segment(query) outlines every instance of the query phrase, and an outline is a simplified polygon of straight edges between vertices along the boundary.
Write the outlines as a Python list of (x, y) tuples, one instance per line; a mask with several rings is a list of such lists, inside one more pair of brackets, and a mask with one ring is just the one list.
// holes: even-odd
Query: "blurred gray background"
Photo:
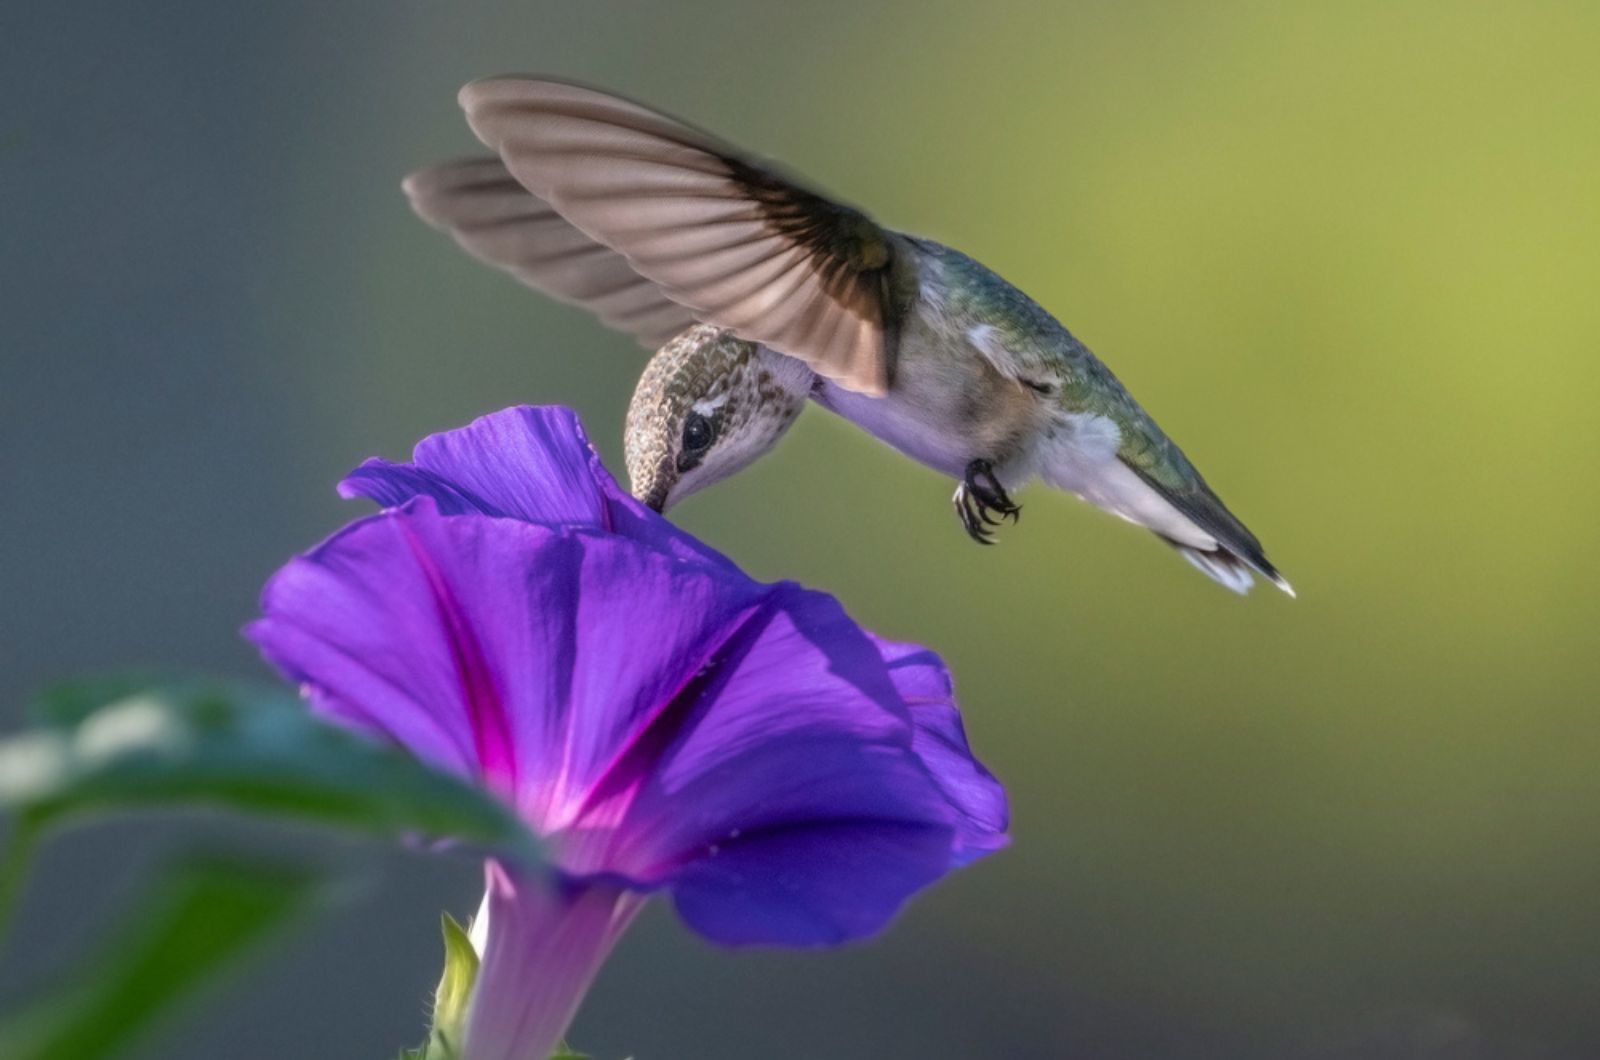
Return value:
[[(624, 941), (579, 1017), (575, 1045), (614, 1058), (1582, 1058), (1600, 1055), (1600, 883), (1596, 443), (1600, 8), (1576, 3), (1153, 4), (269, 2), (12, 0), (0, 10), (0, 721), (13, 726), (28, 690), (63, 674), (163, 665), (265, 676), (236, 633), (273, 567), (363, 509), (335, 499), (333, 482), (368, 454), (403, 457), (417, 438), (514, 402), (574, 404), (614, 468), (639, 350), (475, 263), (409, 215), (397, 186), (406, 171), (474, 148), (453, 96), (472, 77), (527, 69), (594, 81), (655, 102), (787, 163), (891, 224), (955, 243), (1030, 291), (1106, 358), (1260, 535), (1301, 594), (1233, 599), (1128, 527), (1037, 489), (998, 549), (973, 548), (948, 512), (949, 484), (813, 409), (774, 456), (676, 515), (760, 577), (792, 577), (833, 591), (872, 629), (936, 646), (954, 668), (974, 745), (1013, 793), (1014, 847), (921, 897), (883, 939), (834, 955), (715, 952), (656, 908)], [(171, 1058), (386, 1057), (420, 1037), (438, 963), (437, 912), (470, 913), (480, 887), (475, 866), (260, 830), (253, 838), (339, 867), (341, 899), (146, 1054)], [(0, 1005), (82, 951), (155, 860), (206, 828), (170, 822), (97, 824), (50, 844), (0, 968)]]

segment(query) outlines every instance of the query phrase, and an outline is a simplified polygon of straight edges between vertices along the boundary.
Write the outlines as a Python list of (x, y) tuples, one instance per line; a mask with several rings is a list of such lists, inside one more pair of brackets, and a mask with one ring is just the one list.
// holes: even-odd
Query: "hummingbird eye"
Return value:
[(716, 430), (710, 419), (698, 412), (691, 412), (685, 421), (683, 433), (683, 449), (685, 453), (698, 454), (710, 447), (716, 436)]

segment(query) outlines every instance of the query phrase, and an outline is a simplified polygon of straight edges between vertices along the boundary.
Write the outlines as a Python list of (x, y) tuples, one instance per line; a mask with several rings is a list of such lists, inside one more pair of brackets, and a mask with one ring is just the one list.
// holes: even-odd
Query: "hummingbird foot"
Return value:
[(994, 543), (992, 528), (997, 527), (1007, 518), (1016, 523), (1020, 514), (1020, 507), (1012, 502), (988, 460), (976, 459), (968, 464), (963, 482), (958, 486), (952, 499), (954, 508), (966, 532), (979, 544), (990, 545)]

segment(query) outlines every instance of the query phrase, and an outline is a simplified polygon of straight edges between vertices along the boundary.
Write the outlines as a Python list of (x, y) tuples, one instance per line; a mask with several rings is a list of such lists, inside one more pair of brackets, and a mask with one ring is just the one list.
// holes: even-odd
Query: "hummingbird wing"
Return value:
[(610, 327), (636, 335), (646, 347), (656, 348), (695, 322), (694, 313), (665, 296), (655, 284), (638, 274), (623, 256), (587, 236), (513, 178), (498, 157), (477, 157), (443, 164), (408, 175), (401, 185), (414, 211), (427, 223), (451, 235), (471, 256), (510, 273), (525, 284), (562, 301), (585, 308)]
[(890, 287), (894, 246), (890, 236), (861, 212), (820, 196), (701, 130), (641, 105), (594, 89), (540, 78), (502, 77), (471, 83), (461, 90), (460, 101), (476, 136), (499, 153), (511, 175), (590, 238), (622, 254), (633, 269), (698, 318), (807, 362), (816, 372), (854, 391), (884, 394), (892, 374), (896, 331)]

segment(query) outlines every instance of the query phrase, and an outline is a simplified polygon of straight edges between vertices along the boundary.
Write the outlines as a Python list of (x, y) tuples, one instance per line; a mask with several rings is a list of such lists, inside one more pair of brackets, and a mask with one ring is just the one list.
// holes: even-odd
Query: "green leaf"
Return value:
[(330, 825), (389, 838), (415, 835), (449, 838), (514, 854), (531, 854), (534, 839), (512, 812), (482, 789), (426, 766), (405, 753), (364, 740), (316, 720), (299, 700), (284, 691), (241, 684), (192, 681), (153, 686), (110, 681), (66, 685), (42, 698), (35, 713), (46, 725), (0, 742), (0, 806), (17, 812), (21, 821), (35, 828), (90, 811), (145, 807), (210, 806)]
[(308, 822), (391, 839), (415, 836), (450, 839), (532, 861), (538, 854), (533, 837), (510, 810), (486, 792), (466, 782), (427, 767), (412, 757), (317, 721), (296, 697), (277, 689), (222, 682), (186, 681), (153, 686), (122, 680), (71, 683), (44, 696), (34, 709), (43, 726), (0, 742), (0, 808), (16, 812), (9, 862), (0, 867), (0, 920), (34, 840), (43, 829), (97, 812), (150, 808), (215, 807), (296, 822)]
[(301, 870), (253, 860), (209, 858), (186, 860), (170, 867), (95, 958), (81, 966), (66, 984), (0, 1024), (0, 1055), (12, 1060), (96, 1060), (119, 1055), (167, 1020), (201, 988), (209, 988), (224, 971), (257, 948), (305, 908), (314, 891), (314, 879)]

